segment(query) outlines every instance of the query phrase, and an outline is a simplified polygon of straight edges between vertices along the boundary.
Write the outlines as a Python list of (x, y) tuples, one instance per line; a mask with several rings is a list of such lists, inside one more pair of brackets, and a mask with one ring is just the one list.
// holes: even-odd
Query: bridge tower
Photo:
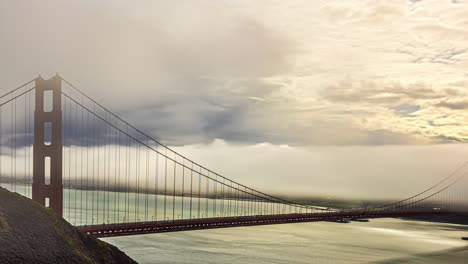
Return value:
[(45, 80), (39, 77), (35, 80), (35, 101), (34, 124), (33, 164), (33, 175), (32, 198), (35, 202), (51, 208), (59, 216), (63, 216), (63, 193), (62, 170), (62, 121), (61, 98), (61, 85), (63, 80), (57, 75), (49, 80)]

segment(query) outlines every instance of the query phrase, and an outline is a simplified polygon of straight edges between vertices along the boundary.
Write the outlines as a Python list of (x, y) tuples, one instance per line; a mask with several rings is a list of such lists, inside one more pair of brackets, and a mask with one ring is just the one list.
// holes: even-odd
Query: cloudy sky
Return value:
[(0, 0), (0, 91), (6, 91), (39, 75), (49, 77), (57, 72), (138, 127), (193, 158), (227, 176), (267, 190), (277, 191), (282, 188), (301, 193), (340, 194), (346, 192), (358, 196), (381, 193), (404, 195), (428, 186), (448, 173), (467, 159), (468, 89), (468, 0), (422, 0), (366, 1), (362, 0), (222, 1), (185, 1), (175, 4), (170, 1), (126, 1), (122, 0), (82, 1), (14, 1)]

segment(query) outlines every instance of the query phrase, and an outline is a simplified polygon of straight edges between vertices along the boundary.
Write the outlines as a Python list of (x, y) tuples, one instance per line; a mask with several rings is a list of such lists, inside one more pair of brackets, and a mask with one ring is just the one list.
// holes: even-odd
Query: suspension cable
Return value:
[[(148, 135), (142, 131), (121, 118), (99, 103), (83, 92), (78, 88), (70, 82), (63, 78), (58, 77), (68, 85), (79, 93), (86, 98), (114, 117), (139, 133), (150, 139), (159, 145), (165, 148), (169, 151), (182, 158), (185, 159), (202, 168), (208, 172), (227, 180), (231, 182), (238, 183), (217, 173), (205, 167), (178, 153), (162, 143)], [(313, 208), (320, 211), (329, 211), (329, 208), (325, 209), (313, 206), (305, 205), (300, 205), (282, 198), (277, 197), (261, 192), (239, 183), (240, 186), (244, 187), (252, 192), (255, 192), (266, 197), (269, 197), (272, 201), (277, 202), (285, 203), (296, 207)], [(141, 142), (137, 142), (151, 149), (156, 150), (149, 146)], [(72, 100), (79, 104), (79, 103), (72, 99)], [(107, 121), (103, 120), (105, 122)]]

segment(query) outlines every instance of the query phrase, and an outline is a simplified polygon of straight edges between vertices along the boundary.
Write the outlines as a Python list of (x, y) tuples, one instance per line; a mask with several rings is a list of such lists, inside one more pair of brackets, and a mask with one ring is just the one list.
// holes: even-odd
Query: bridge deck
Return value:
[(96, 237), (106, 237), (168, 232), (173, 232), (208, 229), (236, 227), (293, 223), (307, 222), (328, 221), (336, 222), (345, 219), (353, 220), (354, 219), (367, 219), (397, 217), (412, 217), (434, 215), (444, 215), (456, 213), (461, 213), (468, 214), (468, 212), (462, 211), (427, 210), (423, 211), (348, 211), (324, 213), (300, 214), (274, 215), (266, 215), (233, 217), (213, 218), (197, 219), (193, 220), (189, 219), (169, 221), (157, 221), (134, 223), (107, 224), (94, 226), (82, 226), (78, 227), (81, 231)]

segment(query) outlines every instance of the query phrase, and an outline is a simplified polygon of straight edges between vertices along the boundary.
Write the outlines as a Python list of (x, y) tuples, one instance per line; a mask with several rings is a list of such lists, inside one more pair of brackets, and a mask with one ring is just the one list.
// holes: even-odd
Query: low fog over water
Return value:
[[(211, 144), (202, 144), (174, 147), (180, 153), (231, 179), (266, 192), (294, 198), (371, 199), (377, 200), (386, 199), (401, 199), (422, 191), (449, 175), (465, 162), (468, 157), (468, 148), (464, 145), (400, 146), (337, 146), (297, 147), (267, 144), (245, 145), (229, 144), (219, 139)], [(17, 152), (17, 174), (20, 181), (24, 174), (25, 154), (30, 149), (19, 148)], [(64, 147), (65, 160), (75, 161), (75, 155), (79, 155), (77, 161), (81, 162), (81, 155), (87, 151), (73, 145), (69, 156), (69, 147)], [(10, 171), (11, 161), (7, 156), (12, 150), (4, 147), (1, 161), (4, 181)], [(73, 180), (75, 175), (68, 176), (68, 163), (65, 161), (65, 182)], [(89, 153), (97, 152), (95, 148), (90, 148)], [(112, 163), (109, 166), (114, 170), (116, 164)]]

